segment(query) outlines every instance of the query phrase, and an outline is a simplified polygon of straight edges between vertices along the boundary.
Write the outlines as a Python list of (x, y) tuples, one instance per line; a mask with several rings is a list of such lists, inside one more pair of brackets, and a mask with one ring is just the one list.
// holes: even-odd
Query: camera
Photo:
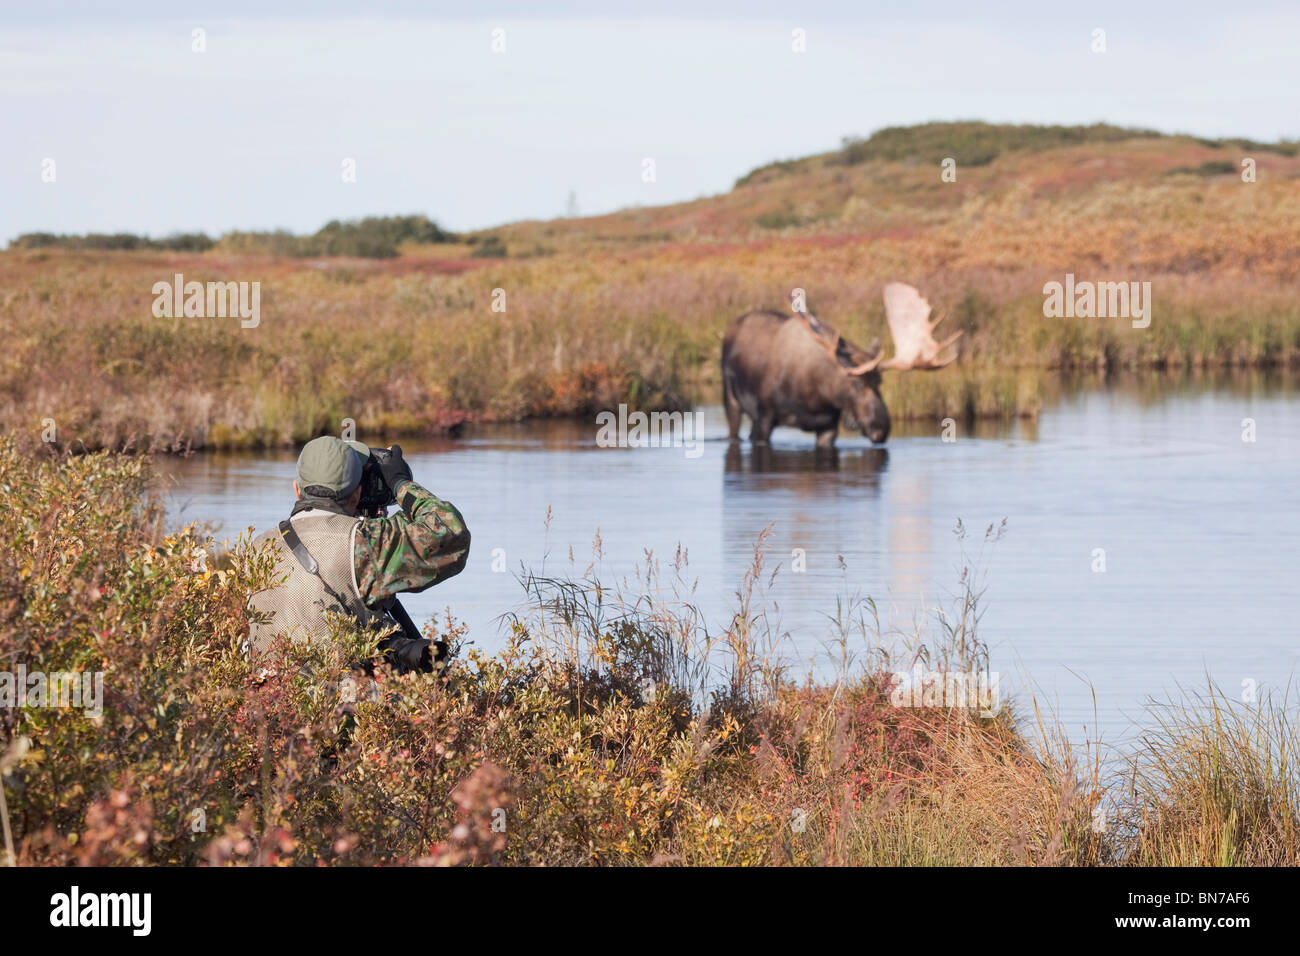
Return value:
[(381, 465), (392, 457), (393, 452), (386, 448), (372, 448), (363, 470), (361, 481), (362, 492), (358, 507), (359, 513), (366, 517), (382, 517), (386, 515), (386, 508), (396, 503), (394, 495), (384, 478)]

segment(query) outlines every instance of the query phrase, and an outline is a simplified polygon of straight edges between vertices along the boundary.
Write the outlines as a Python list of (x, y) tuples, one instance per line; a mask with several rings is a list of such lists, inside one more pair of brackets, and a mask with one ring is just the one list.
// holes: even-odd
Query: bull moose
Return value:
[(890, 416), (879, 391), (882, 370), (939, 369), (953, 360), (939, 361), (939, 354), (961, 336), (960, 330), (939, 343), (932, 335), (943, 316), (930, 323), (931, 306), (913, 286), (894, 281), (884, 287), (886, 318), (895, 349), (894, 357), (885, 362), (879, 338), (865, 351), (808, 312), (796, 310), (794, 316), (772, 311), (753, 311), (731, 321), (724, 335), (722, 351), (723, 400), (732, 441), (738, 440), (742, 413), (752, 420), (750, 439), (755, 444), (767, 444), (774, 426), (791, 426), (815, 433), (818, 449), (832, 449), (841, 420), (877, 444), (885, 442), (890, 432)]

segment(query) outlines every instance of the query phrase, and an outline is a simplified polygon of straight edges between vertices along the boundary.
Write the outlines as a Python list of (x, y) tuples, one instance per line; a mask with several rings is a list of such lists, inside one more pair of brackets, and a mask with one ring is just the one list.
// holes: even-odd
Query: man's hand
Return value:
[(390, 450), (391, 454), (379, 462), (381, 473), (387, 485), (400, 505), (401, 486), (413, 480), (412, 472), (409, 464), (405, 462), (400, 445), (391, 445)]
[(401, 673), (418, 672), (432, 672), (436, 650), (433, 646), (433, 642), (427, 639), (414, 639), (397, 634), (383, 641), (378, 645), (385, 658)]

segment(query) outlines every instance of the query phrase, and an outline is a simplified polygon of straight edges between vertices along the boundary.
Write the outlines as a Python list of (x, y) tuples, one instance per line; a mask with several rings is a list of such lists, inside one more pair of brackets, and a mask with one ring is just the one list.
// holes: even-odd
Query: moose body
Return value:
[(814, 339), (800, 317), (769, 311), (751, 312), (732, 321), (723, 340), (722, 363), (724, 405), (732, 439), (738, 438), (742, 412), (752, 420), (751, 442), (767, 444), (774, 426), (789, 426), (816, 433), (818, 447), (832, 447), (842, 419), (878, 444), (887, 440), (890, 426), (888, 412), (878, 390), (881, 375), (877, 370), (858, 377), (840, 374), (827, 350)]
[(897, 354), (888, 362), (882, 362), (883, 351), (878, 340), (865, 350), (843, 338), (828, 325), (802, 310), (790, 315), (772, 311), (752, 311), (733, 320), (726, 329), (722, 350), (723, 401), (732, 441), (738, 439), (742, 415), (748, 415), (752, 422), (750, 437), (755, 444), (768, 444), (773, 427), (788, 426), (815, 433), (819, 449), (833, 447), (841, 423), (859, 431), (877, 445), (888, 440), (891, 419), (879, 391), (882, 369), (939, 368), (948, 363), (936, 360), (939, 352), (961, 335), (960, 331), (940, 344), (931, 335), (938, 322), (928, 323), (930, 307), (913, 287), (893, 282), (885, 288), (886, 313)]

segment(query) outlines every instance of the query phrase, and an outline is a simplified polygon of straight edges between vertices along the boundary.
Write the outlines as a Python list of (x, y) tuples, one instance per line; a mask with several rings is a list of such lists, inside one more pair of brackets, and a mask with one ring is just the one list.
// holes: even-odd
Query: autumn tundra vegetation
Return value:
[[(1300, 160), (1295, 144), (1214, 141), (1113, 127), (1009, 127), (965, 122), (885, 130), (826, 154), (771, 164), (748, 173), (725, 195), (592, 217), (516, 223), (469, 235), (452, 235), (421, 216), (329, 224), (314, 235), (235, 233), (220, 237), (22, 236), (0, 255), (0, 327), (7, 345), (0, 369), (0, 423), (24, 436), (40, 436), (43, 420), (55, 422), (59, 447), (161, 449), (288, 445), (337, 428), (345, 417), (372, 435), (452, 431), (468, 422), (593, 413), (623, 402), (636, 409), (672, 409), (720, 401), (718, 354), (726, 323), (751, 310), (788, 308), (792, 289), (804, 289), (809, 309), (856, 343), (886, 338), (881, 290), (894, 279), (915, 285), (945, 318), (944, 334), (961, 333), (958, 360), (939, 374), (892, 376), (882, 394), (894, 421), (1034, 417), (1067, 373), (1102, 378), (1129, 370), (1290, 369), (1300, 358), (1300, 304), (1296, 300)], [(262, 319), (254, 329), (226, 318), (154, 317), (152, 287), (178, 274), (196, 282), (260, 282)], [(1152, 321), (1142, 330), (1124, 318), (1046, 317), (1043, 287), (1068, 275), (1087, 281), (1150, 282)], [(942, 179), (944, 159), (955, 159), (955, 182)]]
[[(487, 654), (451, 613), (425, 628), (460, 648), (444, 674), (397, 674), (373, 662), (375, 638), (336, 620), (334, 642), (310, 647), (282, 644), (253, 664), (245, 653), (248, 593), (269, 585), (270, 563), (243, 540), (219, 547), (197, 526), (169, 527), (156, 498), (149, 451), (290, 444), (354, 419), (366, 434), (444, 431), (475, 421), (589, 413), (618, 402), (668, 409), (717, 395), (718, 345), (727, 322), (750, 309), (784, 306), (791, 288), (805, 288), (810, 306), (858, 342), (882, 335), (884, 283), (906, 280), (949, 311), (945, 332), (962, 332), (957, 363), (885, 386), (893, 418), (1033, 416), (1062, 373), (1292, 367), (1300, 354), (1300, 308), (1294, 301), (1298, 161), (1293, 145), (1205, 141), (1109, 127), (1050, 128), (938, 123), (847, 142), (840, 151), (755, 169), (723, 197), (453, 236), (420, 218), (339, 225), (324, 239), (273, 234), (135, 241), (130, 237), (25, 237), (0, 255), (0, 318), (6, 341), (0, 385), (0, 672), (102, 673), (102, 707), (0, 706), (0, 854), (24, 864), (341, 865), (356, 864), (1294, 865), (1300, 862), (1300, 801), (1292, 705), (1266, 698), (1245, 709), (1212, 688), (1155, 707), (1147, 729), (1122, 755), (1066, 736), (1031, 695), (988, 710), (981, 701), (898, 700), (899, 673), (986, 674), (997, 669), (980, 634), (979, 557), (1001, 529), (961, 531), (970, 558), (955, 602), (909, 633), (882, 632), (871, 602), (842, 595), (826, 666), (809, 676), (787, 658), (767, 612), (775, 565), (761, 536), (727, 623), (707, 622), (692, 603), (684, 555), (649, 555), (635, 580), (599, 581), (582, 561), (520, 576), (521, 600), (499, 649)], [(1044, 319), (1042, 286), (1065, 275), (1153, 282), (1153, 322)], [(200, 280), (262, 282), (262, 322), (152, 316), (151, 286), (177, 273)], [(940, 181), (939, 163), (957, 158), (957, 182)], [(58, 440), (40, 442), (43, 419), (56, 422)], [(1244, 157), (1256, 160), (1256, 182), (1241, 181)]]
[[(898, 643), (880, 632), (870, 605), (845, 600), (830, 665), (817, 680), (792, 668), (771, 631), (765, 592), (776, 572), (760, 539), (728, 626), (713, 630), (690, 603), (681, 556), (650, 557), (636, 582), (597, 582), (579, 561), (547, 575), (521, 577), (524, 599), (500, 651), (484, 654), (451, 616), (426, 628), (461, 648), (449, 673), (397, 675), (380, 664), (370, 677), (355, 665), (375, 657), (374, 639), (337, 620), (335, 641), (308, 647), (283, 644), (253, 665), (245, 653), (247, 593), (268, 584), (269, 560), (241, 542), (219, 554), (194, 526), (168, 532), (150, 496), (148, 457), (108, 453), (35, 457), (0, 439), (0, 662), (37, 662), (46, 673), (103, 673), (99, 706), (0, 707), (5, 852), (25, 864), (797, 864), (1266, 865), (1300, 863), (1295, 731), (1282, 704), (1235, 705), (1212, 691), (1160, 709), (1139, 746), (1115, 766), (1091, 743), (1069, 742), (1031, 700), (1016, 702), (899, 696), (895, 674), (919, 667), (931, 674), (989, 673), (990, 660), (978, 633), (981, 594), (971, 573), (951, 612)], [(977, 564), (984, 541), (972, 533), (969, 553)]]

